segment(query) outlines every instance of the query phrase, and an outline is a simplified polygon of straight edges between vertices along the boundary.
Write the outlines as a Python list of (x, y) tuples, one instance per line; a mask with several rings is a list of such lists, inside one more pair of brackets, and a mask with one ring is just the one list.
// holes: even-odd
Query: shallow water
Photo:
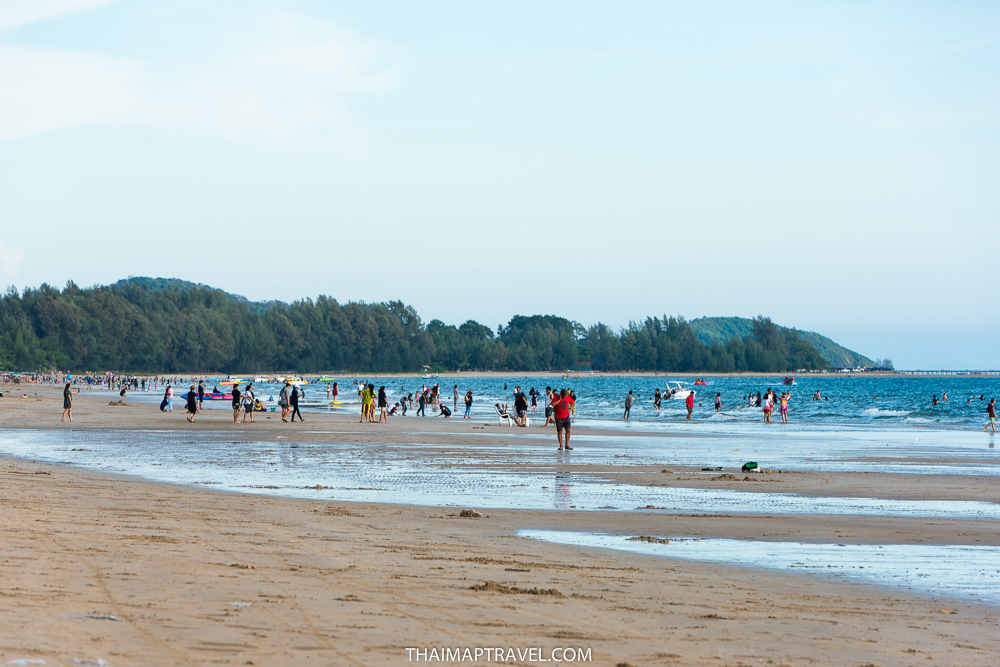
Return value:
[[(1000, 519), (1000, 505), (994, 502), (903, 500), (802, 496), (794, 494), (682, 488), (611, 483), (567, 470), (570, 463), (605, 463), (626, 469), (633, 461), (613, 444), (578, 443), (572, 453), (557, 454), (549, 442), (533, 439), (508, 446), (464, 445), (378, 445), (355, 443), (296, 443), (284, 437), (273, 441), (241, 440), (238, 432), (196, 438), (177, 432), (143, 431), (1, 431), (0, 452), (45, 461), (133, 475), (170, 483), (209, 485), (219, 489), (317, 499), (425, 505), (523, 509), (636, 510), (651, 505), (658, 509), (639, 511), (792, 514), (835, 514)], [(647, 438), (648, 457), (664, 457), (653, 438)]]
[[(986, 421), (986, 402), (966, 400), (983, 395), (1000, 399), (1000, 377), (933, 378), (860, 376), (848, 374), (793, 374), (797, 383), (789, 388), (782, 385), (783, 374), (770, 377), (726, 377), (707, 379), (707, 386), (694, 386), (691, 378), (683, 378), (697, 394), (696, 422), (741, 429), (745, 432), (760, 432), (780, 428), (791, 430), (827, 425), (863, 427), (867, 429), (929, 426), (953, 429), (981, 428)], [(539, 400), (539, 412), (532, 415), (543, 418), (545, 386), (574, 389), (579, 400), (577, 417), (582, 420), (599, 420), (621, 425), (625, 397), (631, 389), (637, 398), (631, 413), (633, 421), (666, 424), (684, 422), (686, 411), (682, 401), (665, 400), (659, 412), (650, 403), (655, 389), (664, 390), (668, 381), (682, 379), (668, 374), (657, 376), (614, 376), (581, 374), (563, 379), (561, 375), (543, 376), (473, 377), (426, 379), (419, 377), (349, 378), (339, 383), (341, 406), (336, 410), (357, 413), (357, 386), (351, 382), (367, 380), (386, 389), (391, 402), (440, 381), (447, 406), (453, 406), (451, 385), (458, 382), (461, 395), (470, 388), (474, 394), (473, 415), (492, 417), (494, 403), (512, 404), (512, 389), (519, 384), (526, 393), (533, 387), (544, 394)], [(769, 387), (779, 392), (791, 390), (790, 425), (764, 425), (760, 408), (747, 408), (745, 399), (751, 391), (765, 393)], [(256, 395), (271, 405), (276, 401), (280, 385), (254, 384)], [(326, 400), (326, 382), (305, 386), (305, 401)], [(714, 394), (721, 393), (724, 412), (714, 413)], [(147, 392), (148, 400), (158, 402), (161, 392)], [(931, 405), (933, 395), (942, 399), (946, 393), (950, 400)], [(828, 401), (811, 399), (818, 390)], [(459, 400), (459, 412), (465, 409)], [(227, 405), (227, 401), (210, 402)]]
[(883, 585), (935, 596), (959, 597), (1000, 607), (1000, 547), (943, 545), (883, 545), (827, 544), (677, 537), (669, 536), (669, 544), (630, 541), (627, 536), (565, 531), (520, 530), (518, 536), (565, 545), (606, 548), (656, 556), (774, 569), (789, 569), (857, 582)]

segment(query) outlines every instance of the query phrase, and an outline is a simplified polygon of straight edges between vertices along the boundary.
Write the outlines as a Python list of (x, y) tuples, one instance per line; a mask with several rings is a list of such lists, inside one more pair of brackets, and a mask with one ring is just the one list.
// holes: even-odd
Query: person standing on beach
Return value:
[(388, 420), (387, 407), (388, 409), (387, 397), (384, 386), (380, 386), (378, 392), (378, 406), (380, 410), (380, 415), (378, 423), (382, 423), (383, 421), (388, 424)]
[[(569, 396), (569, 392), (565, 389), (562, 389), (557, 396), (554, 390), (552, 404), (557, 432), (557, 437), (559, 444), (559, 450), (572, 450), (569, 444), (571, 427), (570, 410), (574, 402), (573, 398)], [(565, 447), (563, 443), (563, 432), (565, 429)]]
[(691, 391), (688, 395), (685, 401), (687, 410), (687, 415), (686, 420), (690, 420), (693, 412), (695, 397), (695, 392)]
[(248, 415), (252, 424), (254, 422), (255, 397), (252, 388), (252, 381), (247, 387), (242, 396), (243, 419), (243, 423), (245, 423)]
[(630, 412), (632, 406), (633, 400), (633, 392), (631, 389), (625, 399), (625, 407), (624, 411), (623, 420), (627, 421), (629, 420)]
[(457, 412), (457, 406), (459, 399), (459, 391), (458, 386), (459, 385), (455, 384), (453, 390), (453, 398), (454, 400), (453, 407)]
[(281, 419), (283, 422), (287, 422), (287, 415), (289, 408), (289, 391), (290, 383), (286, 380), (282, 388), (279, 392), (279, 406), (281, 413)]
[(762, 406), (764, 418), (764, 423), (771, 423), (771, 418), (772, 406), (770, 390), (769, 389), (767, 394), (763, 400)]
[(721, 413), (721, 408), (722, 404), (721, 393), (716, 392), (718, 393), (717, 394), (715, 398), (715, 408), (717, 413)]
[(197, 391), (198, 409), (201, 410), (203, 409), (203, 403), (205, 392), (204, 384), (203, 381), (199, 381)]
[(783, 425), (788, 423), (788, 404), (790, 397), (790, 392), (786, 391), (781, 396), (779, 402), (779, 408), (781, 416), (782, 421)]
[(416, 415), (421, 416), (425, 416), (426, 394), (426, 390), (420, 393), (418, 400), (418, 407)]
[(515, 387), (514, 398), (515, 420), (518, 425), (522, 427), (526, 425), (528, 403), (525, 395), (521, 390), (521, 386)]
[(991, 398), (989, 403), (987, 407), (987, 411), (989, 420), (986, 426), (982, 427), (984, 432), (989, 428), (992, 428), (993, 432), (996, 433), (996, 413), (995, 398)]
[(554, 411), (552, 405), (555, 399), (555, 395), (551, 388), (548, 385), (545, 389), (546, 398), (545, 399), (545, 414), (546, 420), (543, 427), (547, 427), (550, 423), (554, 423), (553, 413)]
[(70, 423), (73, 421), (72, 410), (72, 397), (71, 384), (67, 382), (63, 391), (64, 405), (64, 409), (61, 421), (65, 422), (68, 415)]
[(242, 395), (239, 389), (239, 384), (234, 384), (232, 390), (232, 404), (234, 419), (234, 423), (237, 423), (242, 409)]
[(369, 415), (370, 407), (371, 406), (373, 397), (368, 385), (365, 384), (359, 394), (362, 402), (362, 418), (359, 423), (370, 421)]
[(295, 416), (298, 415), (300, 421), (305, 422), (299, 409), (299, 392), (297, 386), (293, 386), (290, 397), (291, 415), (290, 421), (295, 422)]
[[(190, 423), (194, 423), (194, 417), (198, 409), (199, 392), (195, 390), (195, 385), (191, 385), (186, 397), (186, 407), (188, 414), (187, 419)], [(198, 389), (201, 389), (201, 397), (203, 397), (203, 388), (200, 384)]]
[(471, 389), (467, 391), (464, 400), (465, 406), (465, 410), (464, 419), (471, 419), (471, 408), (473, 404), (473, 393)]
[[(337, 401), (338, 397), (339, 390), (338, 389), (338, 383), (334, 382), (332, 386), (332, 399), (335, 403)], [(405, 409), (404, 412), (405, 414)]]

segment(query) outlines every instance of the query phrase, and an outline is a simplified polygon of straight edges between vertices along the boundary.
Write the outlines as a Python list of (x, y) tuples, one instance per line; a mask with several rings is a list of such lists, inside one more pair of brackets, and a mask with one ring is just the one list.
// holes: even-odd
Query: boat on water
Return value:
[(295, 387), (311, 384), (303, 378), (299, 377), (289, 376), (290, 377), (280, 378), (277, 383), (282, 383), (287, 382), (293, 386), (297, 386)]
[(794, 377), (785, 377), (782, 381), (783, 386), (784, 385), (794, 385), (796, 384), (795, 379)]
[(317, 381), (320, 382), (340, 382), (343, 378), (335, 376), (320, 376)]
[(703, 379), (697, 379), (694, 383), (695, 386), (707, 386), (707, 381)]
[(667, 381), (666, 384), (667, 389), (663, 397), (669, 400), (674, 399), (684, 400), (690, 395), (696, 394), (694, 390), (687, 389), (684, 385), (685, 383), (678, 381)]
[(243, 384), (244, 382), (242, 379), (230, 376), (228, 376), (225, 378), (220, 380), (218, 384), (225, 385), (230, 385)]

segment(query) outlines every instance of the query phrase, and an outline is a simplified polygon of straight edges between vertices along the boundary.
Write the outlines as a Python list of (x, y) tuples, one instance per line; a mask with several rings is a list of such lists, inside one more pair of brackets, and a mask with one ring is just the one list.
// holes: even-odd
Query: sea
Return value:
[[(440, 382), (447, 406), (452, 407), (453, 388), (456, 383), (462, 397), (470, 388), (474, 394), (473, 416), (493, 416), (495, 403), (512, 405), (514, 388), (519, 385), (526, 394), (532, 389), (541, 392), (538, 411), (543, 411), (545, 387), (573, 389), (578, 401), (576, 419), (583, 423), (596, 421), (605, 426), (622, 418), (626, 394), (632, 390), (635, 398), (630, 421), (642, 423), (642, 428), (685, 420), (686, 411), (683, 400), (663, 400), (659, 411), (652, 406), (655, 389), (665, 390), (668, 383), (679, 381), (696, 392), (695, 421), (715, 424), (764, 425), (762, 409), (748, 406), (746, 399), (751, 392), (791, 391), (789, 407), (790, 430), (835, 427), (875, 429), (903, 427), (965, 429), (986, 424), (986, 406), (990, 397), (1000, 397), (1000, 377), (910, 377), (828, 373), (794, 376), (795, 385), (782, 385), (785, 376), (705, 377), (706, 385), (695, 386), (691, 377), (651, 376), (576, 375), (483, 377), (435, 378), (395, 376), (346, 378), (338, 383), (342, 405), (320, 410), (355, 410), (360, 403), (357, 392), (366, 381), (385, 388), (391, 404), (408, 394)], [(254, 384), (255, 393), (267, 403), (276, 403), (279, 384)], [(304, 401), (325, 401), (327, 383), (306, 385)], [(722, 395), (722, 413), (714, 412), (715, 394)], [(821, 400), (812, 400), (818, 391)], [(464, 412), (462, 400), (458, 409)]]

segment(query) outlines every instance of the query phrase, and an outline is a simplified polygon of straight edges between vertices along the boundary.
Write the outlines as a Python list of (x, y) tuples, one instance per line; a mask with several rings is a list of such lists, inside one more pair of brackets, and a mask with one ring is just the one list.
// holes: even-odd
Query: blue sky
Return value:
[(995, 273), (1000, 181), (1000, 5), (993, 3), (591, 3), (341, 2), (9, 0), (0, 5), (0, 282), (23, 286), (108, 283), (129, 275), (173, 276), (210, 284), (257, 299), (291, 299), (327, 293), (341, 301), (403, 299), (425, 316), (456, 324), (471, 318), (495, 327), (515, 314), (547, 313), (619, 326), (651, 314), (770, 316), (784, 325), (819, 331), (856, 350), (912, 368), (1000, 367)]

